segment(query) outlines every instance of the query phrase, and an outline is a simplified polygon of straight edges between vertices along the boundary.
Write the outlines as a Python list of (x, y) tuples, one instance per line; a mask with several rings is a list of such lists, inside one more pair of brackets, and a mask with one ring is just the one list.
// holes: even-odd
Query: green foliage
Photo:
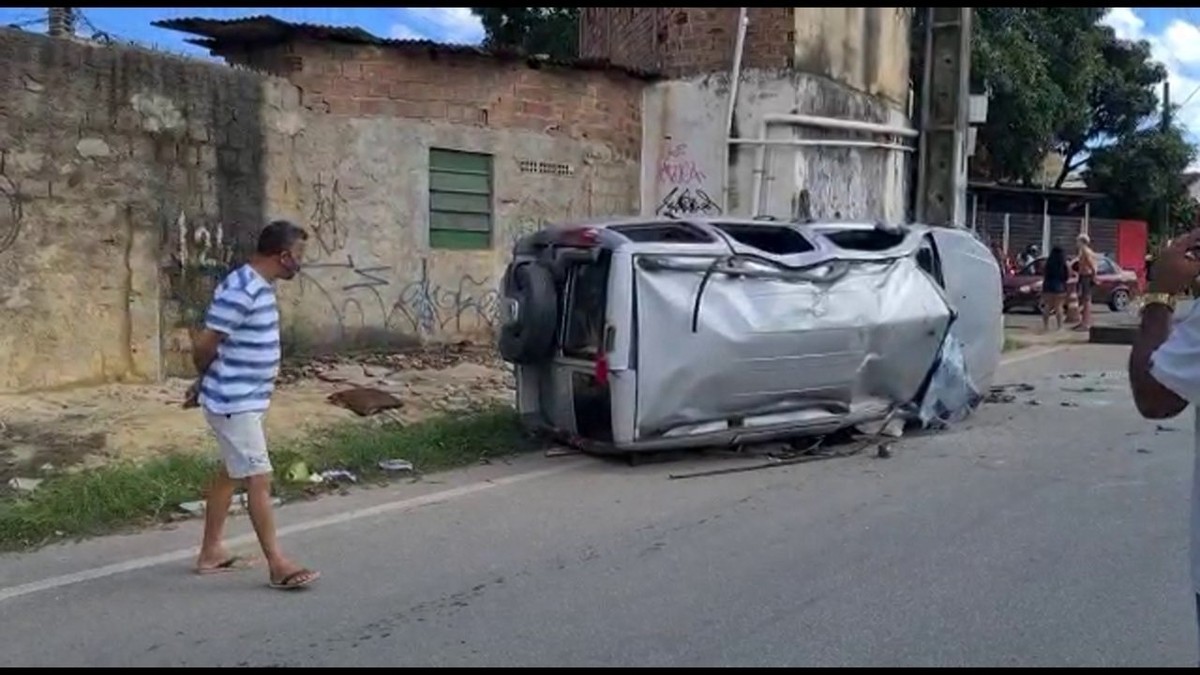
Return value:
[(1146, 220), (1155, 232), (1168, 233), (1172, 230), (1163, 219), (1163, 203), (1171, 205), (1170, 223), (1193, 223), (1195, 207), (1183, 181), (1183, 173), (1196, 157), (1196, 150), (1184, 137), (1183, 131), (1176, 126), (1166, 130), (1151, 128), (1127, 134), (1110, 145), (1095, 150), (1091, 156), (1085, 178), (1090, 188), (1108, 194), (1115, 203), (1120, 204), (1122, 217)]
[(1108, 8), (1069, 7), (1017, 8), (976, 8), (972, 59), (973, 81), (991, 88), (989, 119), (980, 131), (980, 141), (986, 148), (989, 178), (1034, 183), (1041, 172), (1045, 156), (1052, 150), (1062, 154), (1065, 164), (1053, 184), (1060, 186), (1070, 172), (1084, 163), (1091, 148), (1133, 134), (1146, 119), (1156, 115), (1158, 100), (1153, 88), (1167, 77), (1165, 67), (1151, 60), (1148, 43), (1119, 40), (1111, 29), (1098, 23)]
[(499, 7), (483, 8), (471, 8), (472, 13), (480, 18), (486, 33), (484, 47), (515, 49), (531, 55), (545, 54), (555, 59), (572, 59), (578, 57), (579, 19), (579, 7), (537, 7), (533, 8)]

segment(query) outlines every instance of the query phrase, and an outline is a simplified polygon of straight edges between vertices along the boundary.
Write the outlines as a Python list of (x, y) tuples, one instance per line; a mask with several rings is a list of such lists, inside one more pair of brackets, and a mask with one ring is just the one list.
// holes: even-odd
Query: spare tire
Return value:
[(552, 271), (538, 263), (526, 262), (513, 267), (506, 276), (503, 294), (515, 309), (501, 328), (499, 339), (499, 349), (502, 357), (507, 361), (519, 364), (535, 364), (549, 359), (553, 353), (558, 321), (558, 301)]

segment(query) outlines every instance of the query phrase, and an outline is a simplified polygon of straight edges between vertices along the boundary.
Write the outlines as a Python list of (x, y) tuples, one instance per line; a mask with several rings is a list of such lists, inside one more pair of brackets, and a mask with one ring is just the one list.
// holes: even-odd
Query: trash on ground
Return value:
[(358, 477), (350, 471), (338, 469), (322, 471), (319, 475), (322, 482), (329, 483), (336, 483), (343, 480), (353, 483), (358, 483)]
[(877, 446), (877, 450), (876, 457), (882, 459), (892, 458), (893, 454), (890, 443), (882, 443)]
[(330, 403), (350, 410), (360, 416), (370, 416), (386, 410), (399, 408), (403, 406), (403, 402), (391, 394), (375, 388), (363, 387), (356, 387), (332, 393), (327, 399)]
[(414, 470), (414, 466), (411, 461), (400, 459), (387, 459), (378, 462), (378, 467), (385, 472), (408, 472)]
[(1139, 454), (1151, 454), (1152, 451), (1146, 448), (1137, 448), (1136, 452)]
[(872, 441), (854, 443), (850, 450), (833, 450), (818, 452), (823, 443), (823, 439), (818, 439), (811, 446), (802, 451), (773, 456), (767, 456), (768, 461), (763, 463), (682, 474), (669, 474), (669, 480), (676, 480), (732, 474), (793, 465), (823, 460), (847, 457), (860, 453)]
[[(312, 481), (313, 475), (309, 470), (305, 462), (301, 461), (297, 461), (288, 468), (286, 475), (286, 479), (290, 482), (299, 483)], [(318, 476), (318, 481), (320, 480)]]
[(20, 492), (31, 492), (37, 489), (44, 479), (15, 477), (8, 481), (9, 487)]
[[(206, 507), (206, 500), (197, 500), (179, 504), (179, 509), (194, 516), (201, 516), (205, 513)], [(233, 496), (230, 508), (230, 513), (237, 513), (247, 509), (247, 497), (245, 493), (238, 493)], [(280, 506), (282, 502), (281, 498), (276, 497), (272, 499), (273, 506)]]
[(905, 420), (897, 416), (894, 416), (881, 420), (864, 423), (857, 426), (856, 429), (861, 433), (868, 436), (886, 436), (894, 438), (900, 438), (904, 435)]
[(992, 386), (984, 400), (989, 403), (1010, 403), (1015, 401), (1017, 396), (1012, 392), (1027, 393), (1035, 390), (1035, 386), (1025, 383), (1018, 383), (1016, 384), (998, 385)]

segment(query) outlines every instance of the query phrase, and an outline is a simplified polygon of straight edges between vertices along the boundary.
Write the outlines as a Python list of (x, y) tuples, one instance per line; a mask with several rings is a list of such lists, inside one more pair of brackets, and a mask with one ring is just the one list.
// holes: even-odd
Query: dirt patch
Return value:
[[(117, 460), (138, 461), (172, 452), (208, 452), (212, 445), (200, 411), (180, 407), (190, 380), (174, 379), (156, 385), (114, 385), (45, 393), (0, 395), (0, 476), (5, 483), (14, 476), (35, 477), (48, 471), (100, 465)], [(372, 354), (285, 364), (267, 419), (267, 434), (272, 445), (299, 438), (315, 429), (350, 419), (370, 424), (372, 420), (330, 402), (330, 395), (367, 386), (395, 396), (404, 406), (384, 412), (392, 419), (411, 424), (436, 414), (512, 401), (514, 384), (511, 370), (489, 349), (467, 345), (448, 345), (390, 354)]]

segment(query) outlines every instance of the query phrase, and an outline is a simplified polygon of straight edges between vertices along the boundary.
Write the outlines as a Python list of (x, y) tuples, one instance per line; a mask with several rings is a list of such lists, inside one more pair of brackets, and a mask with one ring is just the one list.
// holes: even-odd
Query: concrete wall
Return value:
[[(394, 57), (378, 51), (351, 63), (307, 53), (268, 54), (294, 81), (136, 50), (101, 47), (4, 30), (0, 32), (0, 303), (0, 392), (118, 380), (155, 380), (166, 374), (188, 374), (189, 337), (222, 273), (246, 257), (262, 223), (273, 217), (294, 217), (314, 234), (302, 279), (282, 289), (286, 349), (315, 351), (431, 339), (481, 338), (492, 326), (503, 253), (515, 235), (549, 221), (637, 210), (640, 83), (605, 73), (545, 71), (475, 59)], [(490, 251), (432, 251), (428, 244), (428, 148), (434, 147), (494, 153), (494, 234)]]
[[(0, 29), (0, 308), (0, 390), (32, 389), (114, 380), (154, 380), (161, 376), (179, 306), (204, 293), (205, 272), (219, 266), (249, 238), (245, 228), (260, 222), (264, 210), (262, 132), (258, 119), (264, 79), (249, 73), (132, 50), (114, 50)], [(186, 242), (194, 268), (185, 274), (172, 258)]]
[[(732, 144), (727, 165), (725, 156), (726, 120), (728, 115), (731, 50), (720, 57), (726, 65), (710, 73), (680, 77), (648, 87), (645, 92), (641, 208), (646, 215), (670, 208), (678, 212), (872, 219), (896, 222), (905, 220), (909, 154), (879, 149), (766, 146), (762, 209), (756, 207), (753, 191), (759, 145)], [(790, 21), (794, 69), (761, 68), (748, 61), (740, 79), (733, 137), (759, 139), (767, 114), (802, 114), (907, 127), (908, 57), (908, 12), (899, 8), (796, 8)], [(897, 138), (884, 138), (772, 124), (768, 138), (776, 141), (811, 139), (897, 142)], [(748, 32), (746, 52), (765, 53)], [(723, 192), (726, 171), (730, 177), (728, 195)]]
[[(316, 236), (300, 283), (282, 294), (290, 308), (289, 341), (300, 348), (321, 351), (440, 338), (487, 338), (496, 317), (498, 284), (514, 239), (549, 223), (598, 215), (637, 213), (641, 82), (622, 75), (596, 71), (536, 70), (520, 63), (506, 64), (470, 55), (411, 53), (375, 47), (349, 47), (320, 43), (294, 43), (265, 56), (301, 91), (301, 127), (294, 137), (272, 144), (268, 193), (278, 212), (308, 224)], [(488, 153), (494, 156), (494, 237), (490, 251), (431, 250), (428, 239), (429, 148)]]
[[(821, 218), (881, 219), (889, 223), (905, 220), (908, 155), (879, 149), (800, 148), (767, 145), (762, 210), (755, 210), (753, 190), (758, 153), (754, 144), (730, 146), (730, 192), (723, 200), (725, 126), (728, 102), (728, 76), (714, 74), (655, 84), (646, 91), (642, 178), (642, 211), (647, 214), (670, 208), (678, 212), (743, 215), (770, 214), (781, 218), (797, 214)], [(743, 74), (735, 119), (736, 135), (742, 138), (758, 138), (766, 113), (795, 113), (906, 126), (908, 117), (883, 100), (860, 93), (821, 77), (798, 72), (751, 71)], [(846, 139), (847, 133), (774, 125), (770, 126), (770, 139)]]

